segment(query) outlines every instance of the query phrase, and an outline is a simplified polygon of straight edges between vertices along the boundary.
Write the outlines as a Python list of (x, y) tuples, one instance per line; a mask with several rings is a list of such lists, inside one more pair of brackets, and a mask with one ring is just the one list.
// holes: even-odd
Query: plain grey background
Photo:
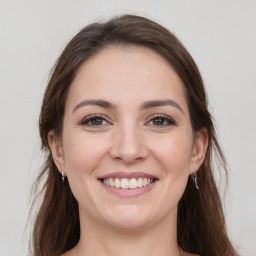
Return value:
[(203, 77), (209, 95), (211, 111), (216, 120), (219, 138), (229, 164), (230, 172), (229, 187), (224, 204), (229, 234), (234, 244), (244, 256), (256, 255), (256, 131), (256, 1), (242, 0), (238, 1), (174, 0), (114, 0), (72, 1), (62, 0), (48, 1), (44, 0), (38, 1), (0, 1), (0, 161), (0, 255), (18, 256), (27, 254), (27, 249), (30, 224), (26, 227), (30, 202), (29, 193), (32, 183), (39, 171), (42, 160), (37, 124), (43, 93), (47, 83), (50, 70), (66, 43), (84, 26), (91, 22), (105, 19), (116, 14), (129, 13), (143, 15), (160, 23), (175, 33), (191, 53), (198, 65)]

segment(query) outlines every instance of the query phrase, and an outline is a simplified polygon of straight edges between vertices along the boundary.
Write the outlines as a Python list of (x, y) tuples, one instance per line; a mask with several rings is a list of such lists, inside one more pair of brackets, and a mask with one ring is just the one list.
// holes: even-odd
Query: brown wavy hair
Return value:
[(205, 127), (208, 132), (209, 143), (204, 161), (197, 173), (200, 190), (196, 189), (193, 180), (189, 178), (185, 191), (178, 205), (177, 238), (179, 246), (185, 251), (206, 256), (233, 256), (238, 255), (234, 249), (227, 235), (224, 215), (220, 198), (213, 175), (213, 155), (217, 156), (224, 170), (222, 174), (225, 178), (227, 173), (226, 162), (216, 137), (213, 120), (207, 106), (207, 99), (202, 79), (194, 60), (178, 39), (170, 32), (160, 25), (146, 18), (133, 15), (124, 15), (119, 17), (115, 17), (104, 23), (93, 23), (82, 29), (68, 44), (57, 61), (45, 92), (42, 104), (39, 125), (42, 147), (46, 157), (44, 165), (35, 184), (37, 195), (34, 200), (34, 206), (37, 198), (41, 197), (41, 205), (36, 215), (32, 237), (32, 251), (34, 256), (57, 256), (72, 248), (78, 243), (80, 236), (80, 228), (78, 208), (78, 204), (72, 193), (67, 179), (63, 185), (58, 170), (54, 162), (48, 142), (48, 132), (54, 130), (57, 135), (61, 133), (66, 102), (71, 84), (78, 70), (87, 59), (109, 46), (117, 45), (122, 46), (138, 46), (148, 48), (161, 55), (171, 64), (183, 83), (185, 90), (192, 128), (195, 133)]

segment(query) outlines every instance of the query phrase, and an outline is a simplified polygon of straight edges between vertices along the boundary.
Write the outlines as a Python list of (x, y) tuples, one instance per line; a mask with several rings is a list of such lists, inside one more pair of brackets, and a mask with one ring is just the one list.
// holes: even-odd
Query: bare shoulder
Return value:
[(75, 251), (74, 248), (60, 255), (61, 256), (74, 256), (75, 255)]
[(201, 255), (197, 254), (188, 253), (187, 252), (183, 255), (186, 256), (199, 256)]
[(73, 255), (69, 253), (69, 251), (66, 252), (60, 255), (61, 256), (69, 256)]
[[(75, 250), (75, 248), (72, 249), (60, 255), (61, 256), (72, 256), (76, 255)], [(184, 252), (183, 251), (183, 255), (186, 256), (201, 256), (199, 254), (195, 254)]]

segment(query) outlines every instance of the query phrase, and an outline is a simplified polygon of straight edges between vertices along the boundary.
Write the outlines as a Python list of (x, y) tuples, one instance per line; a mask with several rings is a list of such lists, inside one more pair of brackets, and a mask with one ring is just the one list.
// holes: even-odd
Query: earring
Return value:
[(196, 172), (192, 174), (192, 179), (194, 180), (196, 189), (198, 189), (199, 191), (198, 180), (197, 173)]
[(64, 172), (61, 172), (62, 178), (62, 183), (64, 184), (65, 179)]

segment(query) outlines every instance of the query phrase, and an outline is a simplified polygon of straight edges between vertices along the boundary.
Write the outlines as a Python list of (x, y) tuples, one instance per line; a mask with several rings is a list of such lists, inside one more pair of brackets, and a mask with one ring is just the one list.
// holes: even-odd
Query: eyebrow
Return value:
[[(156, 107), (167, 106), (172, 106), (176, 108), (182, 112), (184, 115), (184, 112), (180, 105), (174, 101), (170, 99), (165, 99), (167, 100), (153, 100), (145, 102), (141, 105), (140, 110), (143, 110)], [(112, 109), (117, 107), (113, 104), (107, 101), (100, 99), (91, 99), (89, 100), (84, 100), (77, 104), (73, 110), (72, 114), (73, 113), (83, 106), (92, 105), (98, 106), (103, 108), (107, 108)]]
[(116, 106), (111, 103), (107, 101), (99, 99), (92, 99), (90, 100), (84, 100), (76, 105), (75, 108), (74, 108), (72, 113), (73, 113), (80, 108), (87, 105), (93, 105), (105, 108), (110, 108), (108, 109), (116, 108), (114, 107)]
[(147, 109), (156, 107), (167, 106), (172, 106), (176, 108), (182, 112), (184, 115), (184, 112), (180, 105), (174, 101), (170, 99), (165, 99), (167, 100), (156, 100), (148, 101), (142, 104), (141, 108), (139, 109)]

